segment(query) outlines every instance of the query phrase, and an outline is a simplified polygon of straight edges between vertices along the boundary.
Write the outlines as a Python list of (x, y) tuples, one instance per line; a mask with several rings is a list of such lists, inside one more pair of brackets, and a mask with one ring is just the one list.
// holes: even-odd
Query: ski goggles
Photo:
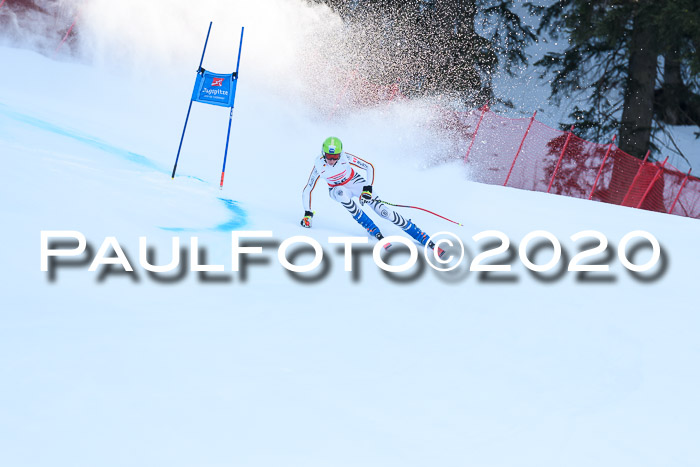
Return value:
[(340, 157), (340, 154), (332, 154), (324, 153), (324, 156), (327, 161), (338, 161)]

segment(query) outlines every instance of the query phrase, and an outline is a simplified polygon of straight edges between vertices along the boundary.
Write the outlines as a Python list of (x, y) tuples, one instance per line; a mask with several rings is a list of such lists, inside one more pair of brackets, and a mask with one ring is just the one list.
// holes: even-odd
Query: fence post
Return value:
[(658, 169), (658, 170), (654, 177), (648, 186), (645, 192), (640, 201), (636, 207), (639, 210), (644, 201), (649, 193), (656, 182), (660, 177), (663, 171), (665, 165), (668, 159), (668, 155), (663, 162)]
[[(73, 29), (76, 23), (77, 19), (77, 17), (76, 17), (63, 38), (55, 49), (53, 54), (55, 55), (66, 41)], [(0, 6), (2, 6), (1, 2)]]
[(392, 101), (395, 97), (398, 92), (399, 88), (398, 82), (396, 83), (394, 83), (391, 87), (391, 93), (388, 98), (387, 100), (390, 101)]
[(681, 193), (689, 178), (692, 168), (691, 168), (686, 175), (678, 192), (668, 212), (670, 214), (672, 213), (674, 208), (676, 204), (679, 199)]
[(549, 193), (553, 184), (556, 174), (560, 166), (562, 160), (571, 138), (574, 127), (574, 125), (572, 125), (568, 134), (566, 140), (555, 168), (546, 193)]
[(650, 150), (648, 150), (646, 155), (636, 174), (627, 191), (621, 203), (624, 206), (627, 200), (632, 188), (635, 184), (638, 179), (639, 176), (650, 155)]
[(512, 163), (508, 174), (503, 185), (506, 186), (515, 164), (524, 144), (526, 138), (535, 119), (537, 111), (536, 110), (531, 118), (530, 122), (519, 147), (514, 158)]
[(479, 128), (482, 121), (486, 112), (488, 111), (488, 103), (486, 103), (481, 109), (482, 111), (474, 133), (472, 141), (465, 156), (464, 160), (465, 164), (469, 155), (473, 145), (476, 139)]
[(617, 135), (615, 135), (612, 140), (605, 155), (597, 175), (590, 193), (588, 199), (591, 200), (596, 187), (607, 159), (611, 151), (615, 141)]

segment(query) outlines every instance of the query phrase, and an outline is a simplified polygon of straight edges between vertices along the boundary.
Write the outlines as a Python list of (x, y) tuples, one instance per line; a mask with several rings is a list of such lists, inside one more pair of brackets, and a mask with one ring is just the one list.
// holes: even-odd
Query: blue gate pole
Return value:
[[(191, 98), (190, 100), (181, 138), (179, 145), (177, 154), (176, 159), (172, 173), (171, 178), (174, 179), (180, 154), (183, 141), (192, 105), (193, 100)], [(203, 51), (198, 69), (198, 74), (202, 67), (204, 57), (212, 25), (211, 20), (210, 22), (204, 46)]]
[(229, 144), (230, 132), (232, 120), (233, 106), (230, 109), (230, 111), (228, 127), (226, 143), (222, 171), (220, 183), (220, 189), (224, 188), (223, 187), (225, 171), (226, 166), (227, 154)]
[(186, 118), (183, 130), (181, 137), (177, 154), (176, 159), (172, 173), (171, 178), (174, 179), (176, 171), (180, 153), (188, 121), (192, 105), (193, 100), (190, 100)]
[(236, 77), (238, 77), (238, 75), (240, 60), (242, 45), (243, 35), (244, 31), (244, 27), (242, 27), (241, 31), (241, 35), (240, 39), (238, 56), (237, 61), (236, 73)]
[[(222, 173), (220, 183), (220, 189), (222, 189), (224, 180), (228, 149), (230, 136), (230, 132), (232, 120), (232, 115), (234, 106), (232, 105), (230, 111), (228, 128), (227, 135), (224, 158), (223, 162)], [(239, 45), (239, 49), (237, 61), (237, 65), (235, 75), (235, 79), (238, 80), (238, 75), (242, 45), (243, 35), (244, 31), (244, 27), (242, 27), (241, 32), (241, 36)], [(235, 102), (235, 95), (234, 100)]]

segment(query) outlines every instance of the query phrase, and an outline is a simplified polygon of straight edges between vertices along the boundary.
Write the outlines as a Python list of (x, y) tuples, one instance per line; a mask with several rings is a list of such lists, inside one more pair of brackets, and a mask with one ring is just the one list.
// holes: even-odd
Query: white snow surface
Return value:
[[(0, 47), (0, 137), (2, 229), (2, 300), (0, 322), (0, 465), (11, 466), (442, 466), (692, 466), (700, 463), (700, 393), (697, 288), (700, 221), (569, 198), (473, 183), (461, 162), (436, 163), (440, 156), (458, 156), (466, 150), (423, 122), (434, 112), (426, 103), (399, 102), (331, 118), (282, 91), (292, 81), (270, 65), (278, 60), (260, 19), (247, 23), (224, 189), (218, 189), (228, 110), (194, 103), (176, 179), (170, 177), (199, 55), (197, 42), (207, 22), (187, 24), (195, 43), (177, 60), (126, 67), (110, 61), (94, 66), (58, 61), (27, 51)], [(359, 257), (359, 275), (343, 271), (343, 256), (328, 236), (365, 236), (363, 229), (318, 186), (314, 193), (314, 227), (301, 229), (301, 191), (323, 139), (330, 134), (343, 138), (346, 150), (370, 160), (376, 168), (375, 192), (393, 202), (424, 207), (464, 223), (462, 228), (420, 211), (401, 209), (428, 233), (451, 231), (467, 245), (467, 261), (453, 273), (396, 274), (404, 281), (388, 278), (365, 253)], [(583, 281), (575, 272), (532, 274), (516, 255), (493, 258), (514, 268), (483, 278), (466, 267), (484, 245), (471, 237), (485, 230), (502, 230), (516, 249), (524, 235), (537, 229), (554, 233), (570, 260), (582, 246), (568, 237), (591, 228), (608, 236), (611, 254), (591, 259), (611, 266), (609, 273), (592, 273)], [(276, 247), (266, 246), (245, 277), (231, 271), (231, 230), (272, 230), (275, 241), (306, 234), (322, 243), (329, 266), (318, 281), (301, 282), (278, 265)], [(40, 231), (73, 229), (84, 233), (95, 253), (106, 237), (116, 236), (136, 272), (87, 271), (92, 257), (73, 267), (57, 267), (54, 279), (40, 269)], [(169, 262), (172, 237), (180, 237), (185, 248), (196, 235), (209, 263), (226, 268), (202, 281), (194, 271), (168, 283), (153, 279), (139, 264), (139, 239), (143, 235), (155, 247), (157, 264)], [(637, 230), (649, 231), (661, 242), (663, 264), (636, 277), (620, 265), (616, 248), (624, 234)], [(235, 63), (235, 54), (218, 54), (222, 40), (215, 20), (211, 39), (213, 71), (224, 72)], [(386, 235), (406, 235), (371, 213)], [(552, 257), (547, 247), (531, 259), (541, 265)], [(640, 265), (652, 256), (649, 248), (630, 258)], [(232, 24), (226, 38), (238, 36), (238, 24)], [(409, 255), (399, 252), (390, 262), (401, 263)]]

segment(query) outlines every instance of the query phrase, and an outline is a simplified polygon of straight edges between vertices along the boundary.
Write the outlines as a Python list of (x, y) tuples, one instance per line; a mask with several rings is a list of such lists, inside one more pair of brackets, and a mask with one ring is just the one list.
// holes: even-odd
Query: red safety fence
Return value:
[(512, 119), (497, 115), (485, 107), (462, 114), (461, 119), (469, 142), (464, 159), (472, 170), (472, 176), (475, 181), (598, 201), (700, 219), (700, 179), (678, 171), (665, 161), (661, 163), (641, 160), (626, 153), (615, 146), (614, 140), (607, 144), (594, 143), (580, 138), (572, 133), (554, 129), (537, 121), (534, 114), (531, 118)]
[(334, 116), (341, 106), (354, 108), (361, 107), (367, 107), (395, 100), (406, 98), (401, 91), (399, 82), (395, 82), (388, 85), (375, 83), (369, 80), (360, 75), (358, 70), (353, 70), (344, 79), (339, 91), (335, 99), (333, 108), (330, 115)]

